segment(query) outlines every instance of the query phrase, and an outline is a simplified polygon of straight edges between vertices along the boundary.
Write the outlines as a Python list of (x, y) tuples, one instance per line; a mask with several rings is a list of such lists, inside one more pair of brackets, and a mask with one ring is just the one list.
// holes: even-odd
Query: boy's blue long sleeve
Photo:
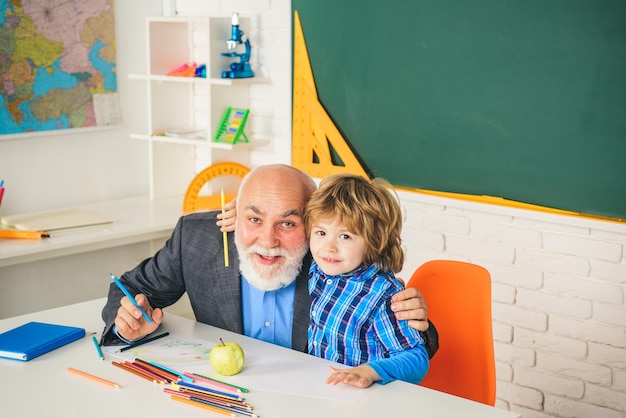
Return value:
[(402, 380), (407, 382), (416, 384), (420, 383), (427, 373), (429, 368), (429, 358), (426, 349), (422, 344), (415, 347), (398, 353), (388, 358), (365, 363), (372, 367), (381, 378), (380, 384), (385, 384), (395, 380)]

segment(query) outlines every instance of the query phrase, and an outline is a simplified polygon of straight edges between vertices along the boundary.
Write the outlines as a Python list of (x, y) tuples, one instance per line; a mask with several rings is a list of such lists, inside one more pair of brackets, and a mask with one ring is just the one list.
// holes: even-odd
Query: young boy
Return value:
[(401, 243), (402, 214), (398, 203), (382, 179), (370, 180), (350, 174), (337, 174), (325, 178), (309, 200), (304, 218), (310, 241), (310, 250), (314, 259), (309, 272), (309, 291), (312, 299), (308, 335), (310, 354), (354, 367), (349, 369), (329, 368), (331, 373), (326, 383), (336, 384), (341, 382), (366, 389), (375, 381), (384, 384), (397, 379), (419, 384), (428, 371), (429, 362), (423, 339), (418, 332), (408, 327), (404, 321), (397, 321), (390, 307), (390, 297), (404, 286), (392, 273), (401, 270), (404, 259)]

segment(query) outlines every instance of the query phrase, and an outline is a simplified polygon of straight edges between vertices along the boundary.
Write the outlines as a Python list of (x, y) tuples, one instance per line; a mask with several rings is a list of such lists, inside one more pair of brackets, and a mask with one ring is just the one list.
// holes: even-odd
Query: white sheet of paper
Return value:
[[(258, 355), (252, 352), (246, 352), (245, 365), (241, 373), (233, 376), (222, 376), (214, 372), (208, 360), (210, 348), (219, 343), (171, 333), (171, 335), (120, 353), (114, 352), (124, 346), (108, 346), (102, 348), (106, 355), (131, 362), (136, 358), (161, 364), (181, 373), (185, 372), (196, 373), (249, 389), (251, 393), (264, 391), (348, 402), (356, 402), (372, 390), (376, 390), (376, 386), (366, 389), (361, 389), (346, 385), (329, 385), (324, 382), (329, 375), (327, 365), (341, 366), (330, 362), (310, 364), (283, 357)], [(307, 379), (302, 379), (302, 375), (313, 376)]]

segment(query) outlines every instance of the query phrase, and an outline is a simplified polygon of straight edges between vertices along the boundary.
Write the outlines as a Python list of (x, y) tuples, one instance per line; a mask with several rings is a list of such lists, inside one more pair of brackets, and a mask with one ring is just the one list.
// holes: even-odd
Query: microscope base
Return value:
[(228, 78), (232, 79), (239, 78), (247, 78), (254, 77), (254, 74), (249, 63), (232, 63), (230, 66), (230, 71), (222, 71), (222, 78)]
[(224, 78), (228, 78), (232, 79), (239, 78), (249, 78), (254, 77), (254, 75), (252, 71), (247, 71), (243, 70), (245, 71), (223, 71), (221, 77)]

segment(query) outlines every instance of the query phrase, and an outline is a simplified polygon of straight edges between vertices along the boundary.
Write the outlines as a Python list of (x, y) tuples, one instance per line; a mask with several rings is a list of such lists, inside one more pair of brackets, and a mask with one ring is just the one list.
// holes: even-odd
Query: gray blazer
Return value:
[[(207, 212), (187, 215), (180, 218), (171, 236), (163, 248), (152, 257), (144, 261), (131, 271), (119, 277), (132, 295), (142, 293), (147, 296), (152, 306), (163, 308), (175, 303), (186, 290), (197, 321), (242, 334), (243, 326), (239, 262), (233, 234), (228, 233), (229, 253), (229, 267), (224, 267), (223, 236), (216, 224), (218, 212)], [(292, 339), (292, 349), (307, 352), (307, 332), (309, 317), (310, 299), (307, 286), (308, 274), (311, 258), (308, 253), (296, 282)], [(119, 307), (119, 300), (125, 295), (111, 282), (107, 302), (101, 314), (106, 326), (101, 343), (108, 345), (120, 343), (111, 329)]]

